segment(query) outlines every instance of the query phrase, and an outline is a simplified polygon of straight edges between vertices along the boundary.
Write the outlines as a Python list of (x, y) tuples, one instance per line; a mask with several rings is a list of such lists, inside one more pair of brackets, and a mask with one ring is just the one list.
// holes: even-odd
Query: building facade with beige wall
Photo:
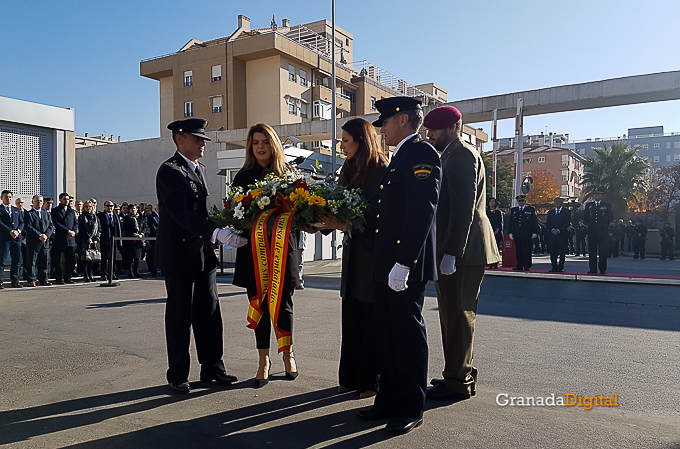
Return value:
[[(258, 122), (279, 125), (364, 115), (375, 112), (375, 101), (391, 96), (404, 95), (421, 97), (426, 105), (441, 104), (446, 101), (447, 90), (434, 83), (415, 86), (365, 61), (353, 62), (354, 35), (337, 26), (335, 45), (331, 40), (332, 25), (326, 20), (293, 26), (286, 18), (280, 26), (273, 23), (269, 28), (251, 29), (249, 18), (239, 14), (237, 30), (229, 36), (205, 42), (192, 39), (175, 53), (140, 62), (140, 75), (159, 81), (161, 138), (171, 134), (165, 127), (172, 121), (191, 116), (206, 118), (209, 122), (208, 130), (222, 130), (247, 128)], [(332, 51), (336, 57), (336, 111), (331, 111), (332, 96)], [(311, 144), (319, 146), (319, 140)]]

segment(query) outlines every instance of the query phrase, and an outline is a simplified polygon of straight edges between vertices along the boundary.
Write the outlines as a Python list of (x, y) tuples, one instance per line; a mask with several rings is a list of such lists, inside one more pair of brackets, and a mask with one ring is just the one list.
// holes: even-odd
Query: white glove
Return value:
[(538, 238), (538, 234), (534, 233), (532, 234), (532, 238)]
[(405, 291), (407, 287), (407, 282), (410, 270), (409, 268), (405, 266), (398, 263), (395, 263), (389, 274), (388, 284), (390, 288), (397, 292)]
[(456, 272), (455, 260), (456, 260), (455, 256), (451, 256), (445, 254), (440, 264), (440, 270), (443, 275), (450, 275)]
[(511, 240), (514, 240), (513, 234), (511, 233), (509, 234), (508, 235)]
[(230, 229), (216, 229), (213, 235), (213, 242), (218, 241), (222, 244), (235, 248), (241, 247), (247, 244), (248, 240), (244, 238), (239, 236), (236, 232)]

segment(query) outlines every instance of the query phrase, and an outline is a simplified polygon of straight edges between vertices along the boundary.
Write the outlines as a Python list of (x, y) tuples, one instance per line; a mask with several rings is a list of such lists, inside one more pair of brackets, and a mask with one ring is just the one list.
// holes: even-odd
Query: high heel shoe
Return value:
[(268, 360), (268, 364), (269, 364), (266, 375), (267, 377), (263, 379), (261, 379), (255, 378), (254, 380), (255, 388), (259, 388), (263, 387), (269, 383), (269, 376), (271, 369), (271, 362), (272, 361)]
[(286, 379), (290, 380), (294, 380), (298, 377), (299, 373), (299, 370), (289, 372), (285, 367), (285, 358), (287, 354), (291, 360), (292, 361), (296, 360), (292, 351), (292, 350), (289, 352), (283, 352), (282, 358), (284, 363), (285, 375)]

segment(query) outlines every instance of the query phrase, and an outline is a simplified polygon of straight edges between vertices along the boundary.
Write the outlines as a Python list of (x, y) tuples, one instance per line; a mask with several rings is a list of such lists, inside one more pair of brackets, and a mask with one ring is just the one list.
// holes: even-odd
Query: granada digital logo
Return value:
[(508, 406), (512, 407), (516, 406), (525, 407), (561, 406), (568, 407), (581, 407), (585, 410), (590, 410), (596, 407), (617, 407), (619, 406), (617, 393), (607, 396), (601, 394), (589, 395), (588, 396), (578, 393), (566, 393), (563, 395), (557, 395), (553, 393), (547, 396), (511, 396), (506, 393), (499, 393), (496, 398), (496, 404), (503, 407)]

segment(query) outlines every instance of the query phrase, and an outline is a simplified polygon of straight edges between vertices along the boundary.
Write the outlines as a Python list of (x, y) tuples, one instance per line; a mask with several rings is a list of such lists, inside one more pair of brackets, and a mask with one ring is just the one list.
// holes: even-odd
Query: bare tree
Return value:
[(680, 200), (680, 164), (669, 166), (662, 166), (652, 172), (650, 180), (650, 187), (648, 191), (647, 198), (648, 205), (652, 208), (659, 206), (664, 212), (668, 213), (673, 205)]

